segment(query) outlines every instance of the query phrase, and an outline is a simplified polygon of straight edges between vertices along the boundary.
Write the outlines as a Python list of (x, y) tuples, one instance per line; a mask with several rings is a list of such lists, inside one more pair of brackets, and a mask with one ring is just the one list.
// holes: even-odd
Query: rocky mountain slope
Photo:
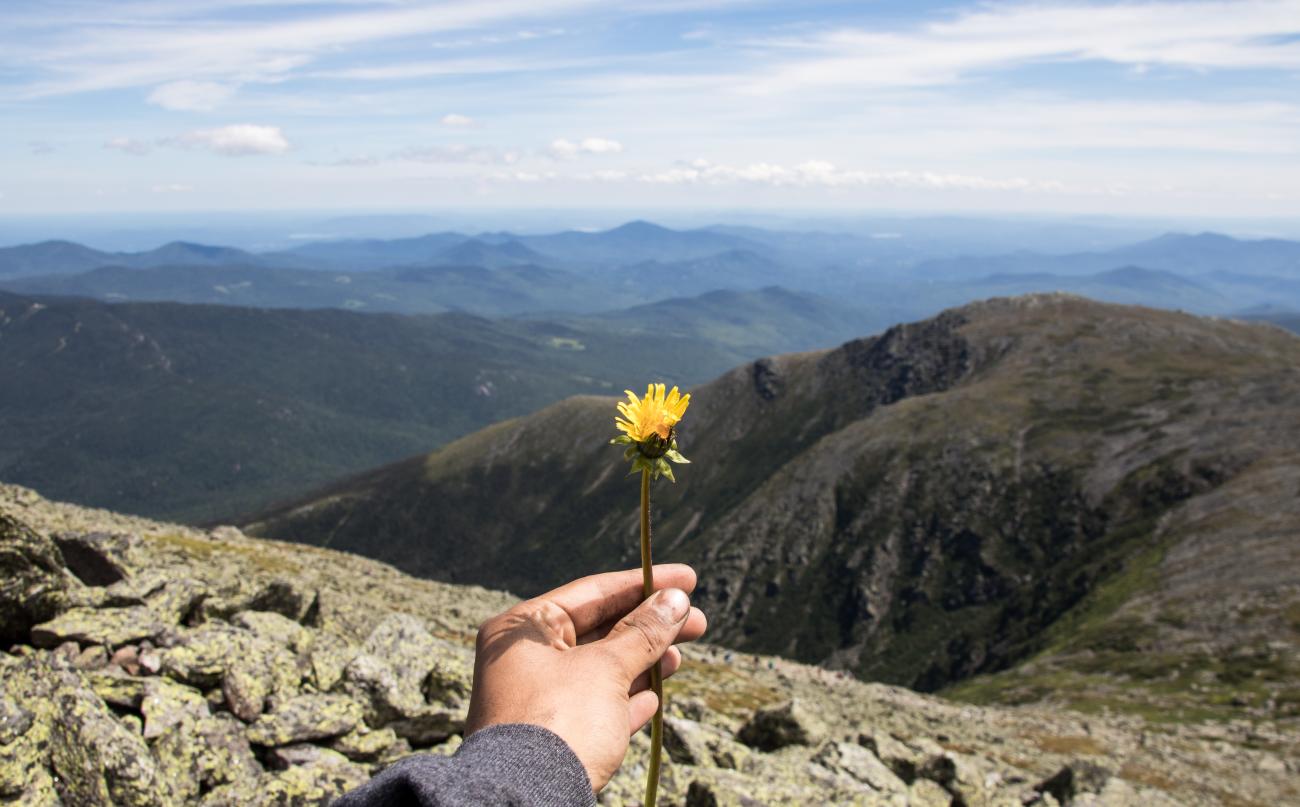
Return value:
[[(1196, 715), (1287, 717), (1300, 709), (1300, 514), (1295, 493), (1300, 486), (1300, 340), (1277, 328), (1097, 303), (1059, 294), (981, 302), (831, 350), (759, 360), (695, 390), (679, 441), (693, 463), (655, 491), (656, 557), (696, 564), (714, 640), (740, 650), (778, 654), (928, 691), (1016, 667), (1015, 674), (969, 682), (960, 693), (973, 700), (1033, 701), (1056, 698), (1088, 710), (1129, 709), (1175, 720)], [(636, 565), (636, 491), (606, 440), (612, 432), (612, 399), (571, 398), (535, 415), (491, 427), (428, 455), (373, 472), (265, 517), (251, 528), (260, 534), (325, 545), (375, 556), (421, 576), (535, 592), (565, 578), (572, 569)]]
[[(46, 501), (24, 487), (0, 486), (0, 800), (17, 806), (320, 805), (410, 752), (452, 753), (460, 742), (470, 678), (472, 637), (477, 624), (513, 601), (507, 594), (410, 578), (383, 564), (330, 550), (250, 539), (228, 526), (207, 532)], [(670, 681), (662, 804), (678, 807), (835, 804), (933, 807), (1255, 805), (1294, 804), (1300, 735), (1294, 722), (1262, 719), (1180, 725), (1152, 724), (1135, 717), (1089, 716), (1052, 709), (966, 706), (773, 658), (698, 646), (686, 649), (686, 667)], [(638, 804), (648, 742), (638, 734), (623, 769), (599, 799), (603, 805)]]

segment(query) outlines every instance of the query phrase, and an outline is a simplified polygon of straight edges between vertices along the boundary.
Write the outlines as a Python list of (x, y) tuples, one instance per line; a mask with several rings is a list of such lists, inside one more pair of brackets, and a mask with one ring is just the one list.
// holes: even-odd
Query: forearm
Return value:
[(416, 755), (396, 763), (366, 785), (335, 802), (335, 807), (587, 807), (596, 804), (587, 773), (576, 755), (557, 735), (543, 728), (525, 723), (492, 726), (470, 736), (453, 756)]

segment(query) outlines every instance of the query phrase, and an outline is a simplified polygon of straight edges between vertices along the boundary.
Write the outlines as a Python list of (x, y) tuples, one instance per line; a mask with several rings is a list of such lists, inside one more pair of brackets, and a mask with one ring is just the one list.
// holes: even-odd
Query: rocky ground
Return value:
[[(201, 531), (49, 502), (23, 487), (0, 486), (0, 671), (0, 805), (307, 805), (325, 803), (404, 754), (454, 752), (460, 741), (471, 674), (471, 643), (477, 623), (511, 603), (509, 594), (414, 579), (376, 562), (324, 549), (252, 539), (231, 528)], [(1300, 728), (1294, 718), (1166, 723), (1147, 722), (1138, 716), (1086, 715), (1052, 707), (971, 707), (786, 661), (701, 645), (688, 650), (686, 667), (670, 683), (662, 805), (713, 805), (1272, 805), (1300, 803)], [(602, 804), (638, 804), (648, 742), (638, 734), (621, 773), (601, 795)]]

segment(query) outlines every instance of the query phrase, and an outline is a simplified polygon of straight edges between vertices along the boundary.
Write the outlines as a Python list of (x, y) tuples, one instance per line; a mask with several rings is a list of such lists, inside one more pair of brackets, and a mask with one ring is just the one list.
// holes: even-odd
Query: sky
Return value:
[(772, 2), (732, 0), (5, 0), (0, 8), (0, 215), (62, 212), (364, 210), (571, 208), (997, 212), (1169, 216), (1300, 216), (1300, 0), (1213, 2)]

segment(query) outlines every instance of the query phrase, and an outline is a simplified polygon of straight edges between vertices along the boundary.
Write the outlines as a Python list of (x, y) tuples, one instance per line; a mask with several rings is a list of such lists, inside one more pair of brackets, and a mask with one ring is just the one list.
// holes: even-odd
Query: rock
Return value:
[(1089, 762), (1075, 761), (1063, 767), (1052, 776), (1036, 785), (1034, 790), (1042, 794), (1050, 794), (1055, 800), (1064, 805), (1071, 804), (1076, 797), (1085, 793), (1097, 794), (1101, 792), (1111, 777), (1110, 771)]
[(262, 796), (254, 804), (290, 807), (312, 807), (327, 803), (342, 794), (367, 782), (370, 777), (366, 769), (348, 760), (341, 755), (321, 748), (321, 754), (314, 761), (291, 767), (280, 773), (264, 777), (259, 784)]
[(473, 658), (466, 648), (432, 636), (423, 622), (406, 614), (392, 614), (380, 622), (369, 636), (363, 648), (363, 652), (386, 662), (391, 668), (396, 689), (395, 702), (408, 703), (442, 702), (452, 706), (460, 704), (468, 698), (473, 676)]
[(247, 664), (238, 664), (229, 669), (223, 677), (221, 689), (225, 704), (236, 717), (247, 723), (255, 721), (263, 712), (267, 695), (271, 694), (267, 677), (254, 662)]
[(19, 704), (15, 699), (6, 694), (0, 694), (0, 800), (17, 797), (28, 789), (27, 774), (36, 768), (42, 755), (40, 745), (37, 740), (26, 736), (36, 722), (36, 716), (32, 711)]
[(399, 718), (415, 716), (425, 710), (426, 704), (417, 684), (410, 676), (400, 677), (393, 666), (386, 659), (367, 653), (361, 653), (352, 659), (344, 672), (343, 691), (365, 704), (367, 721), (373, 725), (383, 724)]
[(311, 679), (318, 691), (325, 692), (331, 691), (343, 678), (345, 669), (359, 653), (359, 649), (332, 633), (320, 632), (315, 635), (310, 656)]
[(82, 685), (74, 674), (52, 672), (57, 678), (51, 704), (54, 717), (50, 738), (50, 765), (71, 804), (101, 807), (160, 807), (168, 803), (168, 784), (159, 775), (157, 764), (143, 740), (116, 720), (100, 699)]
[(210, 716), (208, 704), (202, 693), (194, 689), (164, 678), (151, 678), (146, 680), (139, 707), (144, 719), (143, 737), (148, 740), (158, 738), (175, 726), (181, 725), (188, 720), (197, 720)]
[(949, 807), (953, 802), (953, 796), (940, 785), (930, 779), (918, 779), (908, 788), (908, 807)]
[(738, 739), (744, 744), (762, 751), (771, 751), (792, 745), (814, 745), (826, 735), (826, 729), (817, 718), (805, 709), (799, 701), (793, 699), (773, 707), (758, 710), (738, 733)]
[(398, 736), (410, 742), (413, 747), (422, 748), (442, 743), (452, 736), (463, 733), (465, 722), (464, 710), (449, 710), (431, 705), (416, 715), (396, 720), (387, 724)]
[(354, 761), (372, 763), (379, 762), (392, 747), (398, 743), (398, 738), (393, 729), (385, 727), (374, 731), (363, 725), (354, 730), (331, 741), (330, 747)]
[(669, 714), (664, 717), (664, 751), (671, 760), (679, 764), (714, 766), (731, 769), (739, 768), (743, 760), (751, 751), (718, 728), (693, 720)]
[(279, 613), (267, 611), (242, 611), (232, 615), (231, 623), (247, 630), (256, 635), (287, 648), (296, 654), (307, 653), (312, 647), (312, 633), (297, 622)]
[(155, 639), (166, 631), (167, 627), (147, 607), (135, 607), (97, 609), (74, 608), (31, 628), (31, 642), (38, 647), (50, 648), (69, 641), (115, 647), (144, 639)]
[(198, 581), (188, 578), (168, 580), (162, 587), (152, 592), (147, 596), (146, 601), (151, 609), (170, 625), (177, 625), (187, 620), (195, 611), (199, 605), (209, 594), (207, 587)]
[(315, 603), (318, 593), (297, 580), (284, 578), (276, 578), (262, 585), (246, 602), (240, 610), (268, 611), (280, 614), (294, 621), (301, 622)]
[(151, 679), (130, 676), (120, 669), (111, 666), (103, 670), (89, 671), (82, 676), (97, 696), (107, 703), (126, 709), (138, 709)]
[(339, 695), (301, 695), (279, 705), (275, 711), (262, 716), (246, 730), (249, 741), (257, 745), (280, 746), (306, 741), (331, 738), (351, 732), (363, 719), (363, 711), (360, 705), (350, 697)]
[(153, 752), (158, 761), (160, 771), (172, 785), (177, 801), (191, 802), (203, 791), (227, 785), (250, 785), (256, 782), (262, 771), (254, 756), (241, 724), (230, 715), (219, 714), (211, 716), (184, 720), (174, 725), (153, 744)]
[(685, 803), (686, 807), (719, 807), (719, 801), (709, 784), (699, 781), (694, 781), (689, 785)]
[(131, 675), (140, 675), (139, 654), (139, 648), (134, 645), (124, 645), (116, 650), (109, 660), (109, 665), (121, 669)]
[(81, 582), (92, 587), (105, 587), (126, 579), (129, 573), (122, 560), (129, 537), (98, 532), (84, 534), (70, 533), (55, 534), (53, 538), (61, 553), (66, 566)]
[(909, 786), (869, 750), (857, 744), (844, 742), (832, 742), (823, 747), (814, 758), (815, 762), (833, 771), (845, 774), (876, 791), (886, 793), (906, 793)]
[(72, 665), (75, 669), (84, 670), (96, 670), (101, 669), (108, 665), (109, 657), (106, 647), (95, 645), (82, 650), (72, 661)]
[(918, 776), (918, 753), (897, 739), (884, 732), (875, 731), (858, 735), (857, 742), (870, 751), (900, 779), (909, 786)]
[(7, 514), (0, 513), (0, 648), (26, 641), (33, 626), (51, 619), (66, 606), (69, 580), (64, 570), (62, 557), (56, 545)]

